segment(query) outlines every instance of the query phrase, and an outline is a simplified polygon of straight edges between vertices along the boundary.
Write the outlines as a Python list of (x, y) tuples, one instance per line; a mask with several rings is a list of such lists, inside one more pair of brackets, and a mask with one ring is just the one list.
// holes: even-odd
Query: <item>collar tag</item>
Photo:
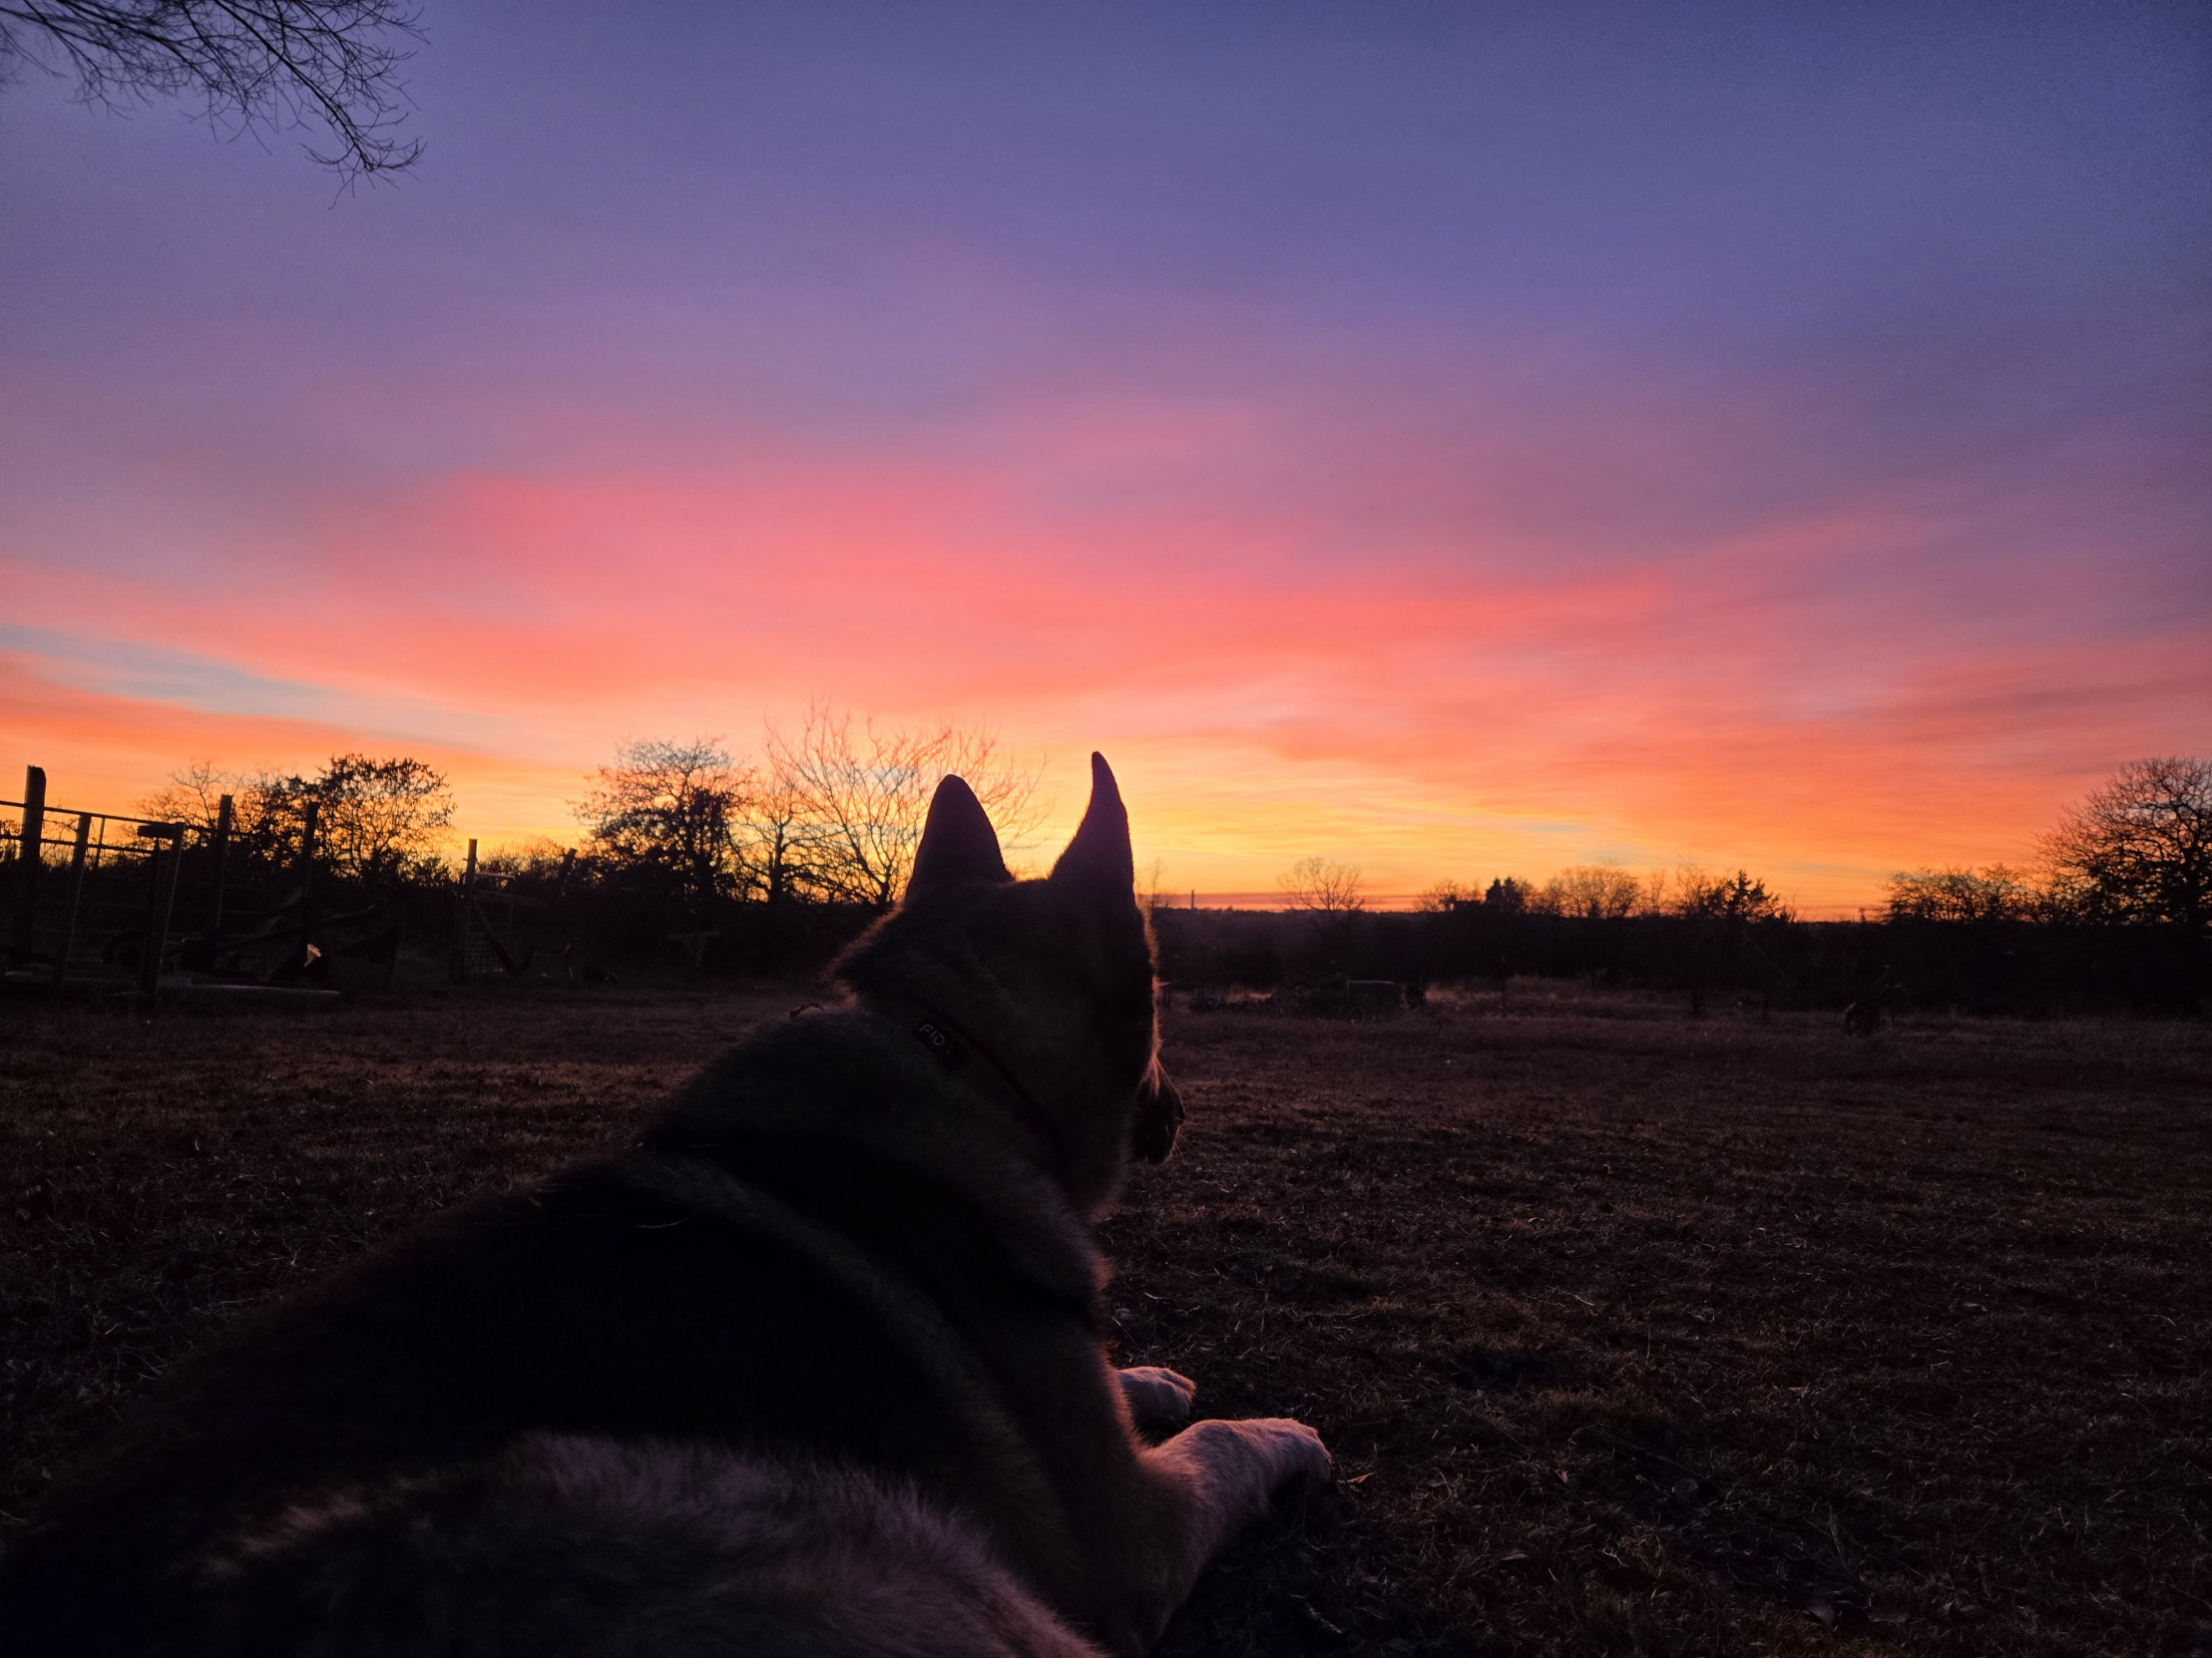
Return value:
[(913, 1035), (941, 1062), (949, 1069), (958, 1069), (966, 1059), (966, 1052), (959, 1042), (935, 1020), (925, 1020), (914, 1028)]

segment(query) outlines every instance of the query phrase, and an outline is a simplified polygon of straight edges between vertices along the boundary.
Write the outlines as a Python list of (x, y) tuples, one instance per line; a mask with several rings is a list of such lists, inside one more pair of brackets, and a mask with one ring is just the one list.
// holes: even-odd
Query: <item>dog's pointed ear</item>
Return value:
[(908, 885), (909, 895), (958, 882), (1011, 883), (993, 825), (975, 793), (961, 777), (949, 774), (941, 780), (933, 796)]
[(1052, 871), (1052, 880), (1098, 887), (1125, 894), (1133, 891), (1133, 858), (1130, 844), (1127, 815), (1112, 774), (1102, 754), (1093, 752), (1093, 793), (1080, 827)]

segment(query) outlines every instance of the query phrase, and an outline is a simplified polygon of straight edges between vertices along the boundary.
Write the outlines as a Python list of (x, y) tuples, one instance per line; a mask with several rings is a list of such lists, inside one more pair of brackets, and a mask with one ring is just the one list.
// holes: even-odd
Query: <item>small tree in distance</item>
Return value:
[(1559, 872), (1532, 899), (1529, 907), (1541, 913), (1590, 920), (1617, 920), (1633, 913), (1640, 907), (1644, 886), (1631, 872), (1614, 865), (1572, 866)]
[(1689, 918), (1735, 921), (1789, 921), (1793, 914), (1779, 897), (1769, 892), (1762, 879), (1752, 877), (1742, 868), (1732, 875), (1715, 875), (1695, 865), (1684, 864), (1675, 872), (1672, 913)]
[(245, 775), (221, 772), (210, 760), (196, 760), (172, 775), (168, 785), (143, 798), (136, 807), (146, 817), (185, 823), (205, 833), (215, 828), (222, 793), (233, 796), (232, 847), (247, 856), (282, 857), (301, 843), (308, 803), (316, 805), (318, 857), (339, 875), (380, 883), (435, 873), (444, 834), (451, 824), (456, 801), (444, 775), (428, 763), (410, 756), (376, 756), (348, 753), (332, 756), (314, 777), (265, 771)]
[(1476, 887), (1447, 879), (1432, 884), (1416, 896), (1413, 907), (1417, 913), (1444, 913), (1462, 906), (1480, 901)]
[(1357, 868), (1317, 855), (1299, 860), (1291, 869), (1277, 879), (1277, 884), (1292, 910), (1325, 916), (1349, 914), (1365, 908), (1363, 873)]
[(1964, 868), (1927, 869), (1893, 874), (1888, 880), (1887, 917), (1892, 920), (1978, 922), (2028, 919), (2043, 911), (2044, 897), (2024, 874), (1997, 863), (1982, 869)]
[(451, 823), (456, 802), (444, 776), (426, 762), (407, 756), (375, 757), (351, 753), (332, 757), (318, 777), (308, 782), (298, 796), (318, 800), (318, 844), (327, 862), (340, 872), (374, 882), (404, 878), (436, 863), (439, 844)]
[(640, 740), (620, 745), (613, 765), (599, 769), (596, 786), (572, 807), (586, 832), (588, 851), (618, 876), (667, 884), (700, 905), (736, 892), (740, 874), (733, 833), (753, 779), (714, 738), (695, 737), (689, 741)]

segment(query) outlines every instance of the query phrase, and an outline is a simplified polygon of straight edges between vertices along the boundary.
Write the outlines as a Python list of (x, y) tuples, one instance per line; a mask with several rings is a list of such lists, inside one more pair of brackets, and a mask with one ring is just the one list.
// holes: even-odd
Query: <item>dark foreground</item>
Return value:
[[(1206, 1413), (1300, 1415), (1329, 1438), (1341, 1477), (1232, 1549), (1167, 1636), (1164, 1653), (2212, 1653), (2212, 1031), (2200, 1025), (1925, 1025), (1854, 1041), (1824, 1019), (1684, 1019), (1668, 1008), (1516, 989), (1510, 1018), (1480, 1000), (1377, 1026), (1300, 1022), (1258, 1012), (1170, 1017), (1167, 1052), (1192, 1108), (1181, 1152), (1133, 1179), (1126, 1211), (1107, 1226), (1124, 1362), (1169, 1364), (1195, 1377)], [(291, 1018), (174, 1020), (152, 1027), (92, 1014), (0, 1009), (0, 1524), (12, 1531), (46, 1479), (189, 1345), (431, 1210), (623, 1142), (667, 1087), (755, 1021), (782, 1018), (799, 994), (632, 995), (449, 1002)]]

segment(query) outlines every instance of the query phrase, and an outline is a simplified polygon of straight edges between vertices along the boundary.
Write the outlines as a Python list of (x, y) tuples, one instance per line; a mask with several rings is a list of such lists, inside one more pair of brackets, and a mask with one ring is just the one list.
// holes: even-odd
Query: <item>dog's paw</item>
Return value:
[(1188, 1422), (1196, 1388), (1190, 1380), (1170, 1370), (1154, 1367), (1130, 1367), (1116, 1372), (1134, 1422), (1140, 1427), (1172, 1425)]
[(1274, 1468), (1276, 1483), (1285, 1483), (1302, 1478), (1325, 1482), (1330, 1476), (1334, 1461), (1317, 1432), (1303, 1423), (1288, 1419), (1248, 1419), (1237, 1425), (1251, 1442), (1260, 1447)]

